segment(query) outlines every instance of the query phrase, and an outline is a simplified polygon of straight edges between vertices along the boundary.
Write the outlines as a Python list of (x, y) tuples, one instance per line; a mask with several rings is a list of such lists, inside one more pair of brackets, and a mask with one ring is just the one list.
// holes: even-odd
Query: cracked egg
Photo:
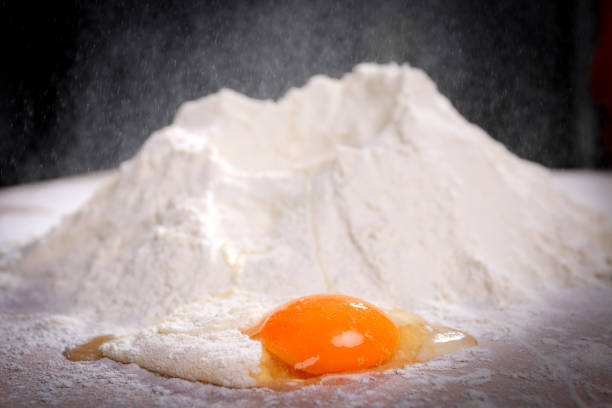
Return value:
[[(468, 334), (458, 330), (431, 325), (417, 315), (397, 309), (384, 310), (359, 298), (338, 294), (318, 294), (298, 298), (268, 311), (255, 324), (247, 325), (239, 318), (250, 306), (263, 308), (260, 303), (243, 303), (239, 306), (227, 306), (238, 304), (231, 294), (216, 299), (220, 304), (205, 317), (197, 314), (198, 304), (192, 306), (152, 328), (148, 328), (135, 335), (119, 336), (99, 336), (79, 346), (65, 350), (64, 356), (73, 361), (92, 361), (106, 356), (127, 363), (134, 362), (145, 368), (167, 375), (231, 386), (263, 386), (281, 390), (316, 383), (333, 378), (341, 382), (349, 380), (347, 374), (378, 372), (400, 368), (412, 363), (423, 362), (439, 356), (477, 345), (476, 340)], [(245, 348), (254, 346), (259, 350), (257, 361), (253, 360), (254, 353), (245, 353)], [(231, 375), (244, 374), (246, 370), (247, 381), (232, 379)], [(237, 316), (229, 325), (221, 316), (230, 314)], [(181, 322), (184, 331), (177, 330), (176, 322)], [(119, 349), (101, 348), (106, 343)], [(215, 300), (210, 300), (205, 304), (210, 306)], [(217, 366), (214, 360), (222, 361)], [(231, 343), (235, 339), (241, 343)]]

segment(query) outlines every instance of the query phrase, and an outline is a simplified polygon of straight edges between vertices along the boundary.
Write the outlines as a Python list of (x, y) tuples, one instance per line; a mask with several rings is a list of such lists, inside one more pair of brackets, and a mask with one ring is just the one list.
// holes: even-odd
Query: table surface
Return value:
[[(480, 346), (399, 371), (353, 381), (347, 384), (313, 386), (290, 392), (275, 392), (267, 389), (237, 390), (160, 376), (133, 365), (125, 365), (106, 359), (76, 366), (63, 358), (57, 345), (45, 342), (50, 333), (40, 328), (40, 341), (35, 341), (27, 353), (15, 352), (12, 342), (25, 341), (20, 333), (8, 332), (16, 326), (2, 323), (20, 321), (23, 332), (31, 334), (45, 312), (45, 304), (40, 295), (45, 290), (33, 283), (30, 291), (13, 293), (10, 285), (2, 285), (17, 270), (0, 273), (0, 317), (0, 406), (91, 406), (192, 406), (196, 405), (239, 406), (421, 406), (444, 405), (475, 406), (505, 405), (530, 406), (611, 406), (612, 402), (612, 292), (609, 285), (596, 288), (573, 288), (547, 294), (549, 309), (536, 311), (522, 334), (487, 334), (479, 338)], [(113, 171), (0, 190), (0, 254), (42, 235), (66, 214), (73, 211), (85, 202), (96, 188), (111, 179)], [(587, 171), (555, 171), (553, 181), (581, 203), (612, 215), (612, 174)], [(483, 314), (483, 319), (504, 319), (503, 313)]]

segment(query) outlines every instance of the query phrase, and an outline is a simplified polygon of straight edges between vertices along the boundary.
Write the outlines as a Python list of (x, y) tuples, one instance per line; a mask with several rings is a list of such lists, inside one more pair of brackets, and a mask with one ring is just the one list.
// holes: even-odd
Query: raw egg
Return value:
[(84, 343), (72, 348), (68, 348), (62, 353), (64, 357), (71, 361), (94, 361), (104, 358), (103, 354), (99, 347), (103, 344), (115, 338), (115, 336), (107, 334), (95, 337)]
[(323, 376), (331, 374), (356, 373), (373, 370), (380, 371), (403, 367), (408, 364), (423, 361), (464, 348), (477, 345), (476, 340), (468, 334), (452, 329), (432, 326), (414, 314), (395, 309), (387, 313), (366, 301), (350, 296), (335, 294), (320, 294), (298, 298), (283, 305), (269, 314), (257, 325), (243, 332), (263, 344), (263, 353), (258, 373), (253, 374), (259, 385), (280, 389), (318, 382)]
[(269, 315), (253, 333), (270, 353), (294, 369), (317, 375), (375, 367), (387, 361), (394, 352), (398, 342), (398, 327), (385, 313), (375, 306), (359, 299), (342, 295), (321, 294), (296, 299), (284, 305)]
[[(321, 294), (298, 298), (279, 307), (267, 314), (258, 324), (242, 331), (254, 340), (261, 342), (262, 354), (259, 365), (250, 372), (257, 385), (280, 390), (285, 390), (324, 381), (327, 385), (352, 381), (351, 374), (402, 368), (409, 364), (421, 362), (468, 347), (477, 345), (476, 340), (468, 334), (455, 329), (433, 326), (415, 314), (397, 309), (385, 310), (358, 298), (336, 294)], [(97, 336), (85, 343), (64, 351), (64, 356), (71, 361), (91, 361), (103, 358), (100, 345), (113, 339), (112, 335)]]

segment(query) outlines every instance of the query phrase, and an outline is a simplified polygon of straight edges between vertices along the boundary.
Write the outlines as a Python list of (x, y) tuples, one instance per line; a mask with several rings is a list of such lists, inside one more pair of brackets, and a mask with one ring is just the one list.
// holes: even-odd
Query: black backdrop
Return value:
[(598, 2), (594, 1), (440, 0), (406, 1), (265, 1), (53, 2), (0, 2), (2, 61), (0, 65), (0, 186), (109, 168), (132, 156), (152, 131), (170, 123), (177, 108), (183, 102), (228, 87), (258, 98), (278, 98), (291, 86), (300, 86), (315, 73), (339, 76), (361, 61), (406, 62), (426, 70), (461, 113), (521, 156), (554, 167), (609, 167), (601, 145), (601, 119), (588, 91), (589, 67), (596, 35)]

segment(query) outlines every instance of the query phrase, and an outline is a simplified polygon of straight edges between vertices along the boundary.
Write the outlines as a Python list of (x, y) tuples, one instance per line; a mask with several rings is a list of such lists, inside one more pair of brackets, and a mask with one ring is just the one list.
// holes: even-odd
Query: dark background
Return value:
[(258, 98), (279, 98), (290, 86), (301, 86), (313, 74), (341, 75), (361, 61), (407, 62), (426, 71), (464, 116), (475, 122), (522, 157), (553, 167), (610, 167), (601, 142), (601, 114), (592, 101), (588, 87), (590, 67), (596, 36), (599, 4), (596, 0), (550, 1), (322, 1), (120, 2), (114, 1), (80, 2), (0, 2), (0, 43), (2, 50), (0, 69), (0, 186), (109, 168), (132, 156), (152, 131), (169, 124), (180, 103), (228, 87)]

